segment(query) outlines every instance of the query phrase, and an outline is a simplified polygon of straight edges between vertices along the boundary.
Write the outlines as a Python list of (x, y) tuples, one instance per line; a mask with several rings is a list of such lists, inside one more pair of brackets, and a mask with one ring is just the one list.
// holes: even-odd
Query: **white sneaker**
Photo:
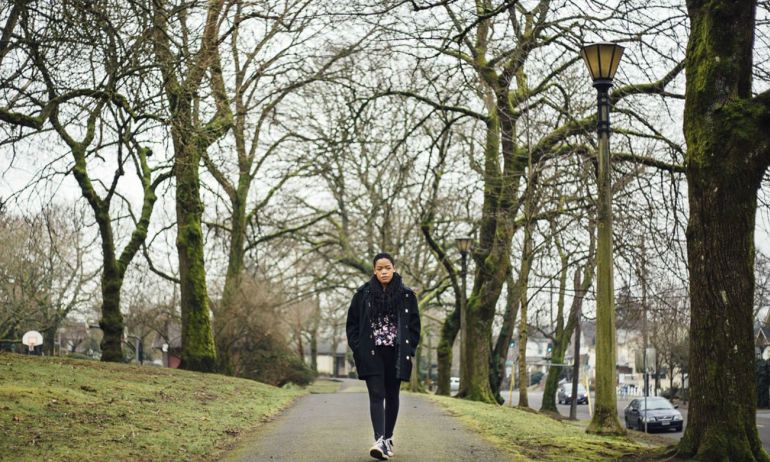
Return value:
[(380, 437), (374, 444), (370, 449), (370, 456), (378, 460), (388, 460), (389, 456), (387, 454), (387, 446), (383, 437)]
[(389, 438), (384, 440), (386, 449), (386, 454), (389, 458), (394, 456), (393, 446), (394, 446), (392, 438)]

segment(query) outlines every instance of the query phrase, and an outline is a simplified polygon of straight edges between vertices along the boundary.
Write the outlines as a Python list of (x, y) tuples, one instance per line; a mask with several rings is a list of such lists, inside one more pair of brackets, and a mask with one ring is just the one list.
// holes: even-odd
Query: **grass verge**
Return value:
[(252, 381), (219, 375), (152, 367), (48, 357), (33, 357), (0, 353), (0, 458), (23, 461), (160, 460), (210, 460), (234, 445), (240, 433), (248, 433), (306, 392), (300, 389), (282, 389)]
[(652, 459), (662, 450), (662, 446), (652, 442), (636, 441), (621, 437), (601, 437), (585, 433), (585, 423), (566, 421), (559, 421), (536, 412), (440, 396), (428, 395), (434, 400), (478, 432), (489, 441), (511, 453), (514, 461), (582, 461), (589, 462), (623, 460), (634, 461)]
[(338, 380), (319, 378), (305, 388), (312, 394), (322, 394), (335, 393), (341, 388), (342, 382)]

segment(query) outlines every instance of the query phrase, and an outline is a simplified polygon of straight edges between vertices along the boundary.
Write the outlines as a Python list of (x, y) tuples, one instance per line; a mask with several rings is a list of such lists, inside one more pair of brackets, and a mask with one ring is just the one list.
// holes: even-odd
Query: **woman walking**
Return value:
[(420, 321), (415, 293), (402, 283), (401, 276), (397, 273), (393, 257), (386, 253), (380, 253), (373, 258), (373, 277), (357, 290), (352, 300), (347, 317), (346, 329), (349, 346), (352, 350), (359, 378), (366, 381), (369, 396), (370, 410), (375, 442), (370, 449), (370, 455), (379, 460), (386, 460), (393, 455), (393, 433), (398, 414), (400, 381), (409, 381), (412, 368), (412, 361), (420, 336)]

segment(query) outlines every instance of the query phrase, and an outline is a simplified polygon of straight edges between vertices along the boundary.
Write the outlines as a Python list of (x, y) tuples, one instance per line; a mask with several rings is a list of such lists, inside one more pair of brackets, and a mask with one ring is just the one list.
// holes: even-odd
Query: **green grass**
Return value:
[(646, 460), (659, 452), (663, 448), (659, 444), (616, 437), (601, 437), (585, 433), (585, 424), (566, 420), (562, 421), (534, 412), (440, 396), (430, 395), (433, 399), (478, 432), (489, 441), (511, 453), (514, 461), (582, 461), (591, 462), (619, 460)]
[(241, 433), (249, 433), (306, 391), (298, 389), (281, 389), (253, 381), (218, 375), (160, 368), (49, 357), (33, 357), (0, 353), (0, 458), (22, 461), (173, 460), (210, 460), (234, 445)]
[(310, 393), (315, 394), (336, 393), (341, 386), (342, 382), (338, 380), (326, 379), (320, 378), (316, 380), (306, 388)]

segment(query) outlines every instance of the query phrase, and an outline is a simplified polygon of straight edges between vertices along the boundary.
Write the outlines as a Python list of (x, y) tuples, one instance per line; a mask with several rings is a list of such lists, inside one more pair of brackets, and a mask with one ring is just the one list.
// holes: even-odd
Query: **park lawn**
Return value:
[(341, 380), (336, 380), (323, 378), (319, 378), (305, 388), (312, 394), (324, 394), (335, 393), (338, 391), (342, 384)]
[(163, 368), (61, 358), (28, 356), (0, 352), (0, 460), (38, 461), (169, 460), (211, 460), (234, 445), (239, 435), (253, 430), (307, 391), (298, 388), (283, 389), (244, 379)]
[(581, 461), (590, 462), (619, 460), (632, 461), (655, 459), (665, 448), (661, 445), (654, 442), (618, 437), (601, 437), (585, 433), (585, 423), (560, 420), (535, 412), (435, 395), (429, 396), (488, 440), (511, 453), (514, 461)]

